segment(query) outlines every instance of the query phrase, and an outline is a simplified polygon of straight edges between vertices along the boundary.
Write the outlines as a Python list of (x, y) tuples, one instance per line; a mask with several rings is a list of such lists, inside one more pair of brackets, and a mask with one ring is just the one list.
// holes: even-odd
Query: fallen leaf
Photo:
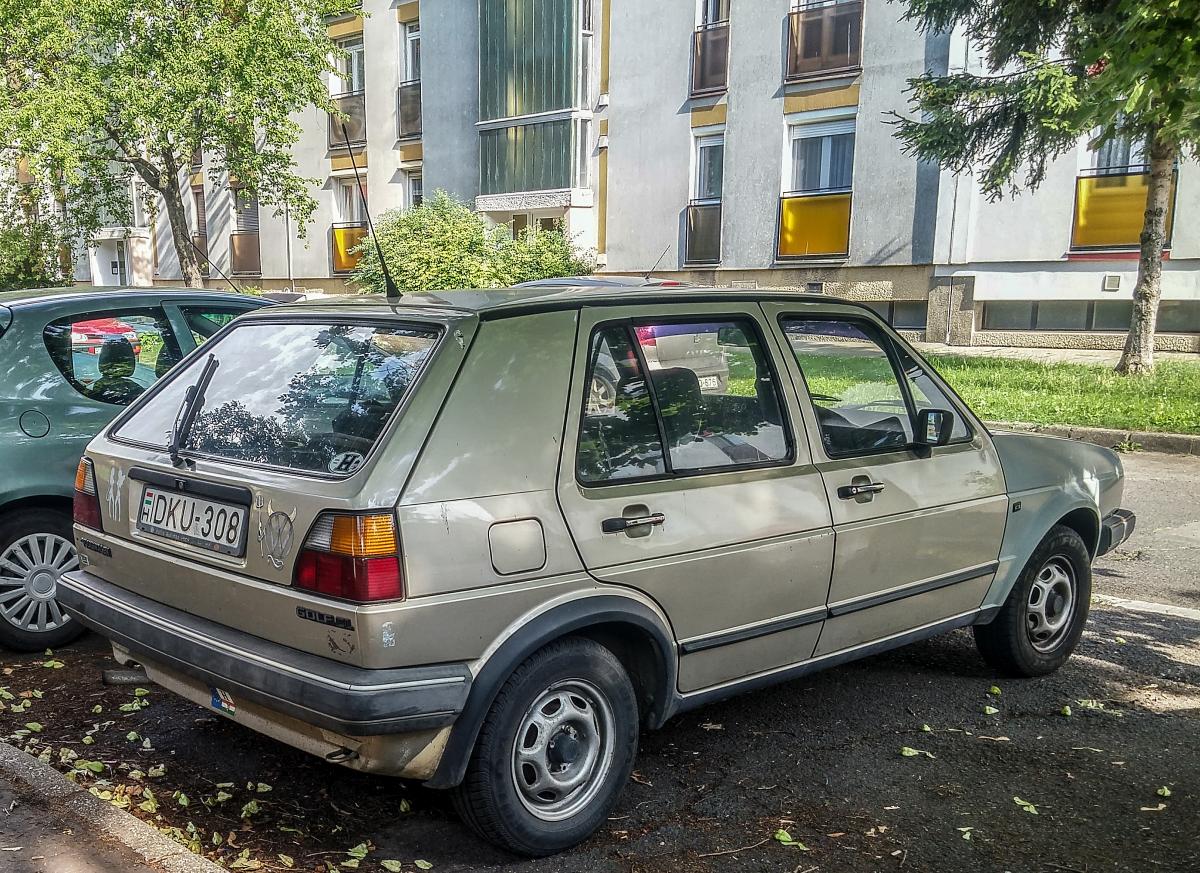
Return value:
[(256, 793), (266, 793), (272, 791), (272, 786), (268, 784), (262, 782), (258, 782), (255, 787)]
[(1157, 795), (1163, 797), (1170, 797), (1172, 793), (1168, 786), (1163, 786), (1158, 788), (1156, 792)]
[(285, 854), (278, 854), (277, 857), (282, 865), (287, 868), (292, 868), (295, 866), (295, 862), (293, 858)]
[(983, 708), (984, 715), (994, 715), (999, 712), (998, 708), (988, 705)]
[(30, 722), (25, 724), (25, 728), (35, 733), (41, 732), (43, 728), (43, 725), (37, 722)]
[(1069, 718), (1072, 714), (1072, 708), (1068, 705), (1064, 705), (1060, 711), (1061, 715)]
[(139, 734), (135, 731), (131, 731), (127, 733), (126, 738), (129, 741), (136, 741), (141, 738)]
[(135, 697), (144, 697), (150, 694), (149, 690), (141, 687), (137, 687), (133, 692)]
[(217, 803), (223, 803), (227, 801), (233, 797), (232, 794), (223, 790), (219, 790), (215, 798)]
[(42, 662), (42, 667), (53, 669), (60, 669), (65, 666), (64, 662), (56, 659), (53, 659)]
[(260, 812), (260, 808), (256, 800), (251, 800), (243, 806), (240, 814), (241, 818), (247, 818)]
[(956, 829), (962, 833), (962, 839), (970, 841), (972, 838), (972, 832), (975, 828), (967, 826), (969, 827), (959, 827)]
[(187, 807), (190, 803), (189, 799), (185, 793), (177, 791), (173, 795), (173, 799), (175, 799), (178, 805), (182, 807)]
[(803, 851), (808, 851), (808, 849), (802, 842), (795, 840), (787, 830), (783, 829), (779, 829), (774, 833), (773, 838), (781, 844), (785, 846), (797, 848)]
[(340, 862), (341, 867), (349, 869), (358, 869), (360, 864), (360, 860), (353, 858)]
[(97, 704), (92, 707), (91, 713), (95, 714), (99, 714), (103, 712), (103, 708), (101, 704)]
[(148, 776), (154, 778), (163, 776), (166, 771), (165, 765), (152, 765), (148, 771)]
[(361, 843), (348, 850), (346, 854), (352, 858), (357, 860), (361, 860), (365, 858), (369, 850), (366, 843)]
[(931, 726), (927, 724), (923, 724), (921, 730), (924, 732), (932, 732), (933, 730)]
[(997, 685), (993, 685), (989, 688), (988, 693), (992, 695), (997, 696), (1001, 695), (1002, 693), (1001, 689)]
[(936, 758), (933, 754), (927, 751), (905, 746), (900, 749), (900, 754), (905, 757), (913, 757), (923, 755), (931, 759)]
[(1035, 815), (1039, 814), (1035, 805), (1014, 795), (1013, 800), (1017, 805), (1021, 806), (1024, 811)]
[(431, 870), (434, 866), (432, 863), (422, 859), (414, 859), (414, 864), (418, 869), (423, 870)]
[(385, 859), (380, 861), (381, 867), (389, 873), (399, 873), (402, 869), (402, 865), (399, 861), (391, 859)]
[(94, 744), (95, 740), (91, 735), (86, 735), (88, 736), (84, 736), (82, 740), (83, 744), (88, 745)]

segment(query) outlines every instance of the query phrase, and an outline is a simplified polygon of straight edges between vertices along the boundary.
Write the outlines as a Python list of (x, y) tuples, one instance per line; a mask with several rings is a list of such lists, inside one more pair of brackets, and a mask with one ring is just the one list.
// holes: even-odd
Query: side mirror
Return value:
[(950, 410), (932, 409), (921, 409), (917, 415), (915, 433), (913, 445), (914, 451), (921, 457), (928, 457), (931, 452), (932, 448), (945, 445), (950, 441), (954, 423), (954, 415)]

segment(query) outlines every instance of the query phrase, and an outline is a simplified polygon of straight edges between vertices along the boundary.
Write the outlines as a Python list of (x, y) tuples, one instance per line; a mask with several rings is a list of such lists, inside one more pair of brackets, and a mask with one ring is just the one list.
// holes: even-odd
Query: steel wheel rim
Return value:
[(1076, 601), (1076, 576), (1071, 564), (1065, 557), (1055, 556), (1046, 562), (1036, 576), (1030, 589), (1026, 613), (1026, 628), (1029, 641), (1035, 650), (1042, 653), (1050, 652), (1059, 645), (1069, 631)]
[(34, 633), (44, 633), (58, 629), (71, 620), (69, 615), (62, 611), (56, 601), (57, 584), (62, 573), (79, 567), (77, 552), (72, 542), (58, 535), (49, 533), (33, 533), (20, 538), (9, 545), (0, 556), (0, 615), (12, 625), (23, 631)]
[(616, 388), (610, 382), (597, 376), (592, 377), (589, 392), (589, 412), (596, 413), (609, 411), (616, 405)]
[(544, 821), (561, 821), (577, 814), (595, 799), (611, 769), (615, 750), (614, 715), (606, 696), (592, 683), (578, 678), (554, 683), (537, 697), (522, 716), (512, 749), (512, 779), (522, 805), (534, 816)]

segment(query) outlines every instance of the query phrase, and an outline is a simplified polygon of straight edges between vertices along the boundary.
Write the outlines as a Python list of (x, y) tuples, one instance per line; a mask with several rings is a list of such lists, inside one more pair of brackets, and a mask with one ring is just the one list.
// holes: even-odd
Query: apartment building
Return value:
[[(725, 287), (785, 287), (862, 299), (911, 336), (952, 343), (1120, 348), (1129, 318), (1147, 176), (1141, 143), (1116, 141), (1093, 151), (1083, 137), (1074, 153), (1054, 161), (1040, 189), (992, 202), (971, 182), (902, 154), (887, 113), (905, 109), (906, 80), (927, 70), (978, 69), (979, 63), (963, 34), (923, 34), (901, 19), (902, 7), (886, 0), (666, 0), (656, 3), (613, 0), (364, 0), (362, 15), (328, 21), (329, 33), (346, 53), (329, 85), (346, 126), (312, 107), (299, 118), (305, 133), (295, 152), (300, 174), (316, 180), (317, 213), (307, 227), (261, 210), (200, 156), (186, 181), (196, 244), (220, 272), (247, 284), (339, 290), (356, 259), (351, 251), (367, 230), (350, 160), (359, 166), (372, 214), (420, 203), (426, 191), (446, 189), (513, 230), (561, 222), (582, 246), (595, 249), (603, 272), (660, 274)], [(1200, 351), (1200, 227), (1185, 218), (1200, 206), (1200, 166), (1183, 161), (1178, 169), (1158, 343), (1161, 349)], [(154, 281), (179, 278), (169, 230), (161, 218), (153, 229)]]

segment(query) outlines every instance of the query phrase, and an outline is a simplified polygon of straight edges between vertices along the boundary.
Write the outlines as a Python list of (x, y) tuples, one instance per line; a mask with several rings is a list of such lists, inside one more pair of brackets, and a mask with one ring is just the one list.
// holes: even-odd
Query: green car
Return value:
[(0, 529), (0, 645), (28, 652), (63, 645), (85, 630), (57, 606), (56, 592), (59, 573), (79, 566), (72, 533), (72, 502), (75, 468), (88, 441), (164, 373), (239, 314), (267, 305), (269, 301), (238, 294), (191, 290), (82, 288), (0, 292)]

